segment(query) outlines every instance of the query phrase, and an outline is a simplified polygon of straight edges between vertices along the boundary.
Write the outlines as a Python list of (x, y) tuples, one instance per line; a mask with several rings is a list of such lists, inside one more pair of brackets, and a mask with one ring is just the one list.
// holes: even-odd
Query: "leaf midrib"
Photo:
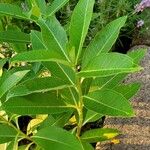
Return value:
[(133, 67), (135, 68), (131, 67), (129, 68), (113, 68), (107, 69), (103, 69), (97, 70), (99, 69), (95, 70), (84, 70), (86, 71), (83, 70), (77, 74), (84, 73), (93, 72), (106, 71), (112, 71), (123, 70), (124, 71), (129, 70), (133, 71), (131, 70), (136, 70), (137, 68), (137, 70), (141, 68), (139, 67)]

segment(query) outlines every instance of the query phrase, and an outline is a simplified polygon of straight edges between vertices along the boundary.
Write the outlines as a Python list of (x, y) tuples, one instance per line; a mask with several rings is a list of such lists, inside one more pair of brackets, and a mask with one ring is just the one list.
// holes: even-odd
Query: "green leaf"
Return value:
[(10, 97), (23, 96), (28, 95), (34, 93), (44, 92), (66, 88), (71, 85), (69, 85), (67, 84), (61, 80), (57, 78), (53, 77), (47, 77), (43, 78), (36, 78), (29, 80), (26, 81), (18, 85), (12, 89), (11, 89), (7, 95), (7, 99), (12, 98)]
[(65, 60), (68, 60), (66, 61), (70, 62), (66, 48), (67, 38), (66, 32), (65, 31), (62, 27), (58, 21), (55, 17), (51, 17), (45, 22), (45, 21), (41, 19), (38, 21), (38, 25), (39, 24), (41, 28), (42, 36), (44, 43), (44, 44), (50, 52), (55, 54), (56, 55), (57, 55)]
[(114, 129), (107, 128), (104, 128), (100, 129), (94, 129), (87, 131), (86, 132), (82, 134), (81, 139), (82, 141), (91, 143), (98, 142), (102, 141), (109, 140), (120, 134), (120, 132), (118, 130)]
[(71, 67), (55, 62), (43, 62), (43, 65), (50, 71), (52, 76), (59, 78), (65, 82), (70, 84), (73, 85), (75, 84), (76, 80), (75, 76), (76, 78), (75, 72)]
[(0, 41), (4, 42), (17, 43), (30, 43), (30, 38), (29, 34), (24, 33), (20, 31), (16, 31), (15, 29), (15, 31), (9, 30), (7, 31), (0, 32)]
[(44, 42), (42, 38), (41, 32), (35, 31), (31, 31), (31, 40), (33, 49), (36, 50), (46, 49), (46, 45), (45, 47)]
[[(97, 86), (100, 88), (98, 89), (107, 88), (113, 88), (117, 86), (118, 86), (119, 83), (126, 77), (128, 73), (123, 73), (125, 74), (110, 75), (112, 76), (102, 77), (98, 77), (94, 79), (93, 78), (92, 86), (95, 86), (93, 87)], [(132, 58), (134, 63), (140, 63), (141, 60), (144, 56), (146, 52), (146, 50), (144, 49), (140, 49), (138, 50), (132, 51), (128, 53), (128, 56)]]
[(68, 104), (76, 105), (77, 107), (79, 100), (79, 94), (76, 89), (72, 87), (67, 87), (69, 88), (62, 89), (60, 92), (61, 96), (63, 97), (65, 102)]
[[(32, 48), (35, 50), (46, 49), (46, 45), (45, 47), (42, 37), (41, 32), (35, 31), (31, 31), (31, 38)], [(35, 73), (37, 73), (41, 67), (42, 62), (41, 64), (41, 62), (37, 62), (33, 64), (33, 68), (31, 69), (33, 69)]]
[[(52, 76), (56, 77), (61, 79), (67, 83), (69, 83), (73, 85), (75, 84), (75, 73), (73, 69), (71, 67), (63, 65), (59, 63), (55, 62), (42, 62), (43, 65), (50, 71)], [(38, 49), (41, 48), (46, 49), (44, 43), (43, 44), (41, 33), (39, 32), (32, 31), (31, 35), (32, 45), (34, 49)]]
[(45, 15), (46, 15), (46, 2), (42, 0), (36, 0), (36, 2), (39, 8), (40, 8), (40, 12)]
[(76, 64), (80, 56), (82, 51), (82, 47), (89, 27), (92, 15), (94, 3), (94, 0), (80, 0), (76, 6), (73, 12), (71, 19), (69, 34), (70, 36), (70, 48), (75, 47), (76, 59)]
[(32, 51), (20, 53), (16, 55), (12, 58), (11, 57), (11, 62), (15, 63), (20, 62), (33, 62), (48, 61), (54, 61), (66, 64), (68, 65), (68, 62), (67, 62), (61, 59), (63, 58), (61, 57), (55, 53), (52, 52), (47, 50), (32, 50)]
[[(42, 62), (43, 65), (50, 71), (52, 76), (59, 78), (68, 83), (71, 83), (73, 86), (75, 82), (75, 73), (73, 69), (71, 67), (63, 65), (59, 63), (55, 62)], [(41, 36), (40, 32), (35, 32), (35, 31), (33, 32), (32, 30), (31, 37), (31, 38), (33, 46), (34, 49), (45, 48), (45, 46), (42, 40), (42, 36)]]
[(105, 27), (97, 34), (93, 40), (89, 45), (85, 51), (85, 53), (83, 59), (82, 66), (85, 67), (88, 63), (91, 60), (96, 56), (97, 56), (101, 53), (107, 53), (112, 47), (118, 37), (120, 30), (124, 25), (126, 21), (127, 17), (126, 16), (115, 20), (110, 23)]
[(66, 112), (70, 110), (71, 108), (71, 106), (67, 106), (63, 101), (62, 98), (58, 97), (56, 92), (50, 92), (46, 93), (38, 93), (29, 95), (22, 97), (15, 97), (10, 99), (3, 103), (2, 108), (3, 106), (3, 109), (12, 113), (24, 115), (31, 114), (53, 114), (57, 113)]
[(18, 150), (18, 135), (20, 134), (16, 135), (15, 139), (13, 140), (12, 141), (9, 145), (8, 145), (6, 150)]
[(83, 124), (84, 125), (87, 123), (91, 122), (95, 122), (96, 121), (102, 117), (104, 116), (100, 114), (90, 110), (87, 110), (87, 111)]
[(0, 14), (2, 15), (6, 15), (21, 19), (29, 19), (29, 16), (27, 14), (23, 13), (23, 11), (19, 6), (6, 3), (0, 3)]
[(46, 12), (47, 16), (51, 16), (55, 14), (58, 10), (64, 6), (69, 0), (55, 0), (48, 6), (47, 7)]
[(98, 56), (97, 56), (90, 61), (86, 67), (81, 70), (82, 71), (78, 73), (79, 78), (80, 77), (103, 77), (107, 76), (114, 75), (122, 73), (128, 73), (138, 71), (141, 69), (140, 67), (136, 66), (131, 58), (123, 54), (115, 53), (102, 53)]
[(104, 115), (115, 116), (133, 116), (133, 111), (130, 104), (125, 97), (121, 94), (113, 90), (108, 89), (104, 89), (102, 90), (98, 90), (94, 92), (89, 93), (87, 96), (84, 96), (84, 103), (86, 108), (88, 109)]
[(0, 144), (8, 142), (14, 139), (15, 139), (16, 135), (17, 135), (17, 131), (11, 127), (5, 124), (0, 124)]
[(70, 118), (72, 114), (72, 110), (71, 112), (66, 112), (59, 115), (57, 113), (57, 115), (52, 121), (52, 118), (49, 122), (49, 126), (55, 126), (60, 127), (64, 127), (64, 126)]
[(0, 39), (1, 41), (5, 41), (10, 43), (10, 48), (11, 46), (13, 50), (18, 53), (22, 52), (27, 51), (27, 44), (31, 42), (30, 39), (30, 35), (28, 34), (23, 33), (25, 32), (21, 32), (21, 28), (20, 30), (16, 25), (10, 25), (7, 27), (7, 31), (3, 32), (0, 33)]
[(76, 137), (69, 132), (66, 131), (60, 128), (54, 126), (50, 126), (50, 127), (45, 128), (39, 131), (37, 131), (39, 132), (32, 137), (32, 138), (38, 145), (47, 150), (50, 148), (55, 150), (59, 149), (64, 150), (82, 150), (81, 144), (80, 143), (76, 138)]
[(136, 50), (129, 52), (128, 51), (128, 56), (132, 58), (134, 61), (134, 63), (139, 64), (137, 63), (141, 63), (140, 62), (144, 57), (147, 51), (147, 49), (136, 49)]
[(20, 81), (21, 81), (24, 76), (30, 71), (28, 70), (24, 70), (26, 71), (20, 71), (16, 72), (9, 76), (8, 75), (8, 79), (7, 77), (4, 81), (3, 80), (0, 86), (0, 98), (8, 91), (13, 87)]
[(124, 85), (123, 84), (115, 87), (114, 90), (118, 92), (119, 93), (120, 93), (127, 99), (129, 99), (133, 97), (138, 91), (140, 87), (140, 84), (138, 83), (133, 83)]
[[(127, 73), (124, 74), (119, 74), (103, 77), (98, 77), (94, 79), (93, 80), (92, 85), (94, 89), (97, 85), (98, 89), (108, 88), (111, 89), (118, 85), (127, 75)], [(92, 88), (91, 89), (92, 91)]]
[(83, 80), (81, 87), (83, 95), (86, 95), (88, 93), (93, 80), (92, 78), (87, 78)]
[(13, 50), (17, 53), (19, 53), (27, 51), (27, 47), (25, 43), (12, 43), (14, 44), (10, 44)]

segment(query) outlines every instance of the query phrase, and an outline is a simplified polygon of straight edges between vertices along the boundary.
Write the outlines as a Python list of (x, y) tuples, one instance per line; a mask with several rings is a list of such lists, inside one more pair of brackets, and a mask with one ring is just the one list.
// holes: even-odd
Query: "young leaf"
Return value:
[(46, 12), (47, 16), (51, 16), (55, 14), (58, 10), (64, 6), (69, 0), (55, 0), (48, 6), (47, 7)]
[(60, 128), (54, 126), (50, 126), (50, 127), (45, 128), (38, 131), (37, 134), (35, 134), (32, 138), (38, 145), (47, 150), (50, 148), (55, 150), (59, 149), (64, 150), (83, 150), (80, 143), (71, 133), (64, 130)]
[(136, 94), (140, 87), (140, 84), (138, 83), (133, 83), (124, 85), (123, 84), (115, 87), (114, 90), (117, 91), (117, 92), (122, 94), (126, 99), (130, 99), (131, 98)]
[(26, 14), (21, 11), (23, 11), (19, 6), (6, 3), (0, 3), (0, 14), (2, 15), (6, 15), (11, 16), (16, 18), (25, 19), (29, 19), (29, 16)]
[(12, 98), (10, 97), (23, 96), (28, 95), (34, 93), (44, 92), (66, 88), (71, 85), (69, 85), (67, 84), (61, 80), (57, 78), (53, 77), (47, 77), (43, 78), (37, 78), (29, 80), (26, 81), (22, 83), (10, 90), (7, 96), (7, 99)]
[(112, 139), (113, 138), (120, 134), (120, 132), (118, 130), (114, 129), (107, 128), (104, 128), (100, 129), (94, 129), (87, 131), (86, 132), (82, 134), (81, 139), (82, 141), (91, 143), (103, 141)]
[(61, 57), (69, 62), (70, 62), (67, 52), (66, 47), (67, 40), (67, 36), (64, 29), (62, 27), (58, 21), (55, 17), (49, 17), (51, 18), (47, 18), (49, 19), (45, 21), (41, 19), (38, 21), (38, 25), (39, 24), (41, 28), (42, 36), (44, 43), (44, 44), (51, 53), (55, 53), (57, 55), (61, 56)]
[(70, 38), (70, 48), (75, 47), (76, 59), (76, 64), (80, 56), (82, 49), (83, 44), (89, 27), (92, 15), (94, 3), (94, 0), (80, 0), (74, 10), (71, 19), (70, 28), (69, 32)]
[(0, 124), (0, 144), (8, 142), (14, 139), (15, 139), (16, 135), (17, 135), (17, 131), (11, 127), (6, 124)]
[(6, 31), (0, 32), (0, 41), (4, 42), (17, 43), (30, 43), (30, 36), (29, 35), (24, 33), (20, 31), (15, 31), (10, 30)]
[(56, 92), (49, 92), (47, 93), (39, 93), (28, 95), (23, 97), (19, 97), (11, 98), (5, 102), (4, 102), (2, 106), (4, 110), (8, 111), (12, 113), (24, 115), (31, 114), (53, 114), (57, 113), (66, 112), (70, 110), (71, 108), (71, 106), (67, 106), (63, 101), (62, 98), (58, 97)]
[(32, 51), (20, 53), (16, 55), (12, 58), (11, 57), (11, 62), (15, 63), (23, 61), (26, 62), (33, 62), (48, 61), (54, 61), (66, 64), (68, 65), (68, 62), (64, 61), (61, 56), (48, 50), (32, 50)]
[(102, 90), (98, 90), (94, 92), (89, 93), (87, 96), (84, 96), (84, 103), (86, 108), (88, 109), (104, 115), (115, 116), (133, 116), (133, 111), (130, 105), (130, 104), (125, 97), (121, 94), (113, 90), (108, 89), (104, 89)]
[(99, 77), (97, 76), (102, 77), (113, 75), (114, 75), (122, 73), (128, 73), (138, 71), (142, 68), (136, 66), (131, 58), (123, 54), (115, 53), (102, 53), (98, 56), (97, 56), (90, 61), (86, 67), (81, 70), (82, 71), (78, 73), (79, 78), (80, 77)]
[(9, 76), (8, 75), (8, 79), (7, 77), (4, 81), (3, 80), (0, 86), (0, 98), (8, 91), (20, 81), (21, 81), (24, 76), (30, 71), (28, 70), (24, 70), (26, 71), (20, 71), (16, 72)]
[(124, 25), (126, 21), (127, 17), (126, 16), (115, 20), (110, 23), (105, 27), (97, 34), (93, 40), (89, 45), (85, 51), (84, 57), (83, 58), (82, 67), (85, 67), (88, 63), (91, 60), (96, 56), (97, 56), (101, 53), (107, 53), (112, 47), (118, 37), (120, 30)]

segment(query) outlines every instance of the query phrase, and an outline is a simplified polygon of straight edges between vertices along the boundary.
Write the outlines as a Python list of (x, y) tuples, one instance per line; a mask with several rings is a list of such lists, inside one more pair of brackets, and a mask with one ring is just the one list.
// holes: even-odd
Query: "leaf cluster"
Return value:
[[(43, 149), (48, 150), (51, 148), (55, 150), (92, 150), (93, 148), (90, 143), (101, 141), (109, 140), (121, 133), (115, 129), (101, 128), (91, 129), (86, 131), (82, 128), (88, 123), (93, 122), (99, 119), (103, 116), (132, 117), (134, 113), (129, 100), (139, 89), (139, 83), (123, 84), (121, 81), (130, 73), (141, 70), (139, 63), (144, 56), (145, 50), (139, 50), (126, 54), (121, 54), (110, 51), (118, 36), (121, 28), (124, 26), (127, 18), (126, 16), (119, 18), (111, 22), (98, 33), (86, 48), (83, 48), (84, 43), (89, 27), (92, 16), (94, 4), (95, 0), (79, 0), (72, 14), (69, 29), (69, 36), (56, 18), (55, 13), (66, 4), (69, 0), (55, 0), (48, 5), (41, 0), (27, 0), (29, 8), (25, 10), (19, 6), (7, 3), (0, 3), (0, 11), (1, 15), (5, 15), (20, 19), (32, 21), (40, 27), (40, 31), (32, 30), (30, 34), (24, 33), (17, 28), (11, 27), (6, 31), (0, 32), (0, 40), (13, 44), (16, 54), (9, 59), (4, 58), (0, 59), (0, 68), (2, 72), (0, 79), (0, 99), (1, 103), (0, 108), (0, 143), (6, 143), (8, 149), (19, 149), (19, 143), (22, 139), (26, 139), (29, 144), (23, 149), (28, 149), (32, 147), (35, 149)], [(29, 115), (33, 118), (28, 124), (26, 133), (22, 132), (19, 127), (17, 119), (21, 115)], [(5, 62), (9, 62), (9, 66), (8, 70), (2, 70)], [(30, 44), (32, 49), (28, 50), (25, 47), (26, 44)], [(18, 62), (18, 66), (14, 65)]]

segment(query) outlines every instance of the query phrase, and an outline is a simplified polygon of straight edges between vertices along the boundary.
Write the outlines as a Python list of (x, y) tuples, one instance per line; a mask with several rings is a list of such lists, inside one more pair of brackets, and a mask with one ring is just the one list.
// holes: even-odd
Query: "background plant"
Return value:
[[(1, 15), (6, 15), (15, 18), (28, 21), (36, 24), (38, 30), (32, 30), (31, 33), (26, 33), (20, 30), (15, 26), (11, 26), (5, 31), (0, 32), (0, 39), (15, 46), (14, 50), (16, 54), (10, 58), (3, 57), (0, 61), (0, 65), (2, 72), (0, 79), (0, 98), (1, 102), (0, 129), (0, 143), (6, 143), (7, 149), (19, 149), (22, 144), (28, 149), (47, 149), (52, 148), (56, 150), (60, 149), (69, 150), (91, 150), (94, 148), (89, 144), (95, 142), (109, 140), (121, 133), (118, 130), (105, 128), (87, 129), (84, 128), (87, 123), (95, 121), (103, 116), (132, 117), (134, 114), (131, 106), (129, 100), (139, 89), (139, 83), (133, 83), (125, 85), (121, 81), (126, 77), (128, 73), (138, 71), (142, 68), (138, 64), (144, 55), (145, 50), (139, 50), (131, 52), (126, 55), (113, 52), (109, 52), (118, 37), (120, 30), (125, 24), (127, 17), (125, 16), (114, 20), (101, 30), (97, 34), (91, 41), (85, 49), (84, 44), (92, 16), (94, 4), (94, 0), (80, 0), (73, 11), (69, 25), (68, 35), (55, 16), (55, 13), (69, 1), (67, 0), (56, 0), (47, 5), (41, 0), (35, 1), (27, 1), (28, 10), (17, 5), (5, 3), (0, 3), (0, 11)], [(20, 129), (18, 122), (18, 117), (24, 115), (28, 115), (32, 118), (25, 131)], [(3, 65), (7, 62), (10, 64), (7, 70), (2, 70)]]

